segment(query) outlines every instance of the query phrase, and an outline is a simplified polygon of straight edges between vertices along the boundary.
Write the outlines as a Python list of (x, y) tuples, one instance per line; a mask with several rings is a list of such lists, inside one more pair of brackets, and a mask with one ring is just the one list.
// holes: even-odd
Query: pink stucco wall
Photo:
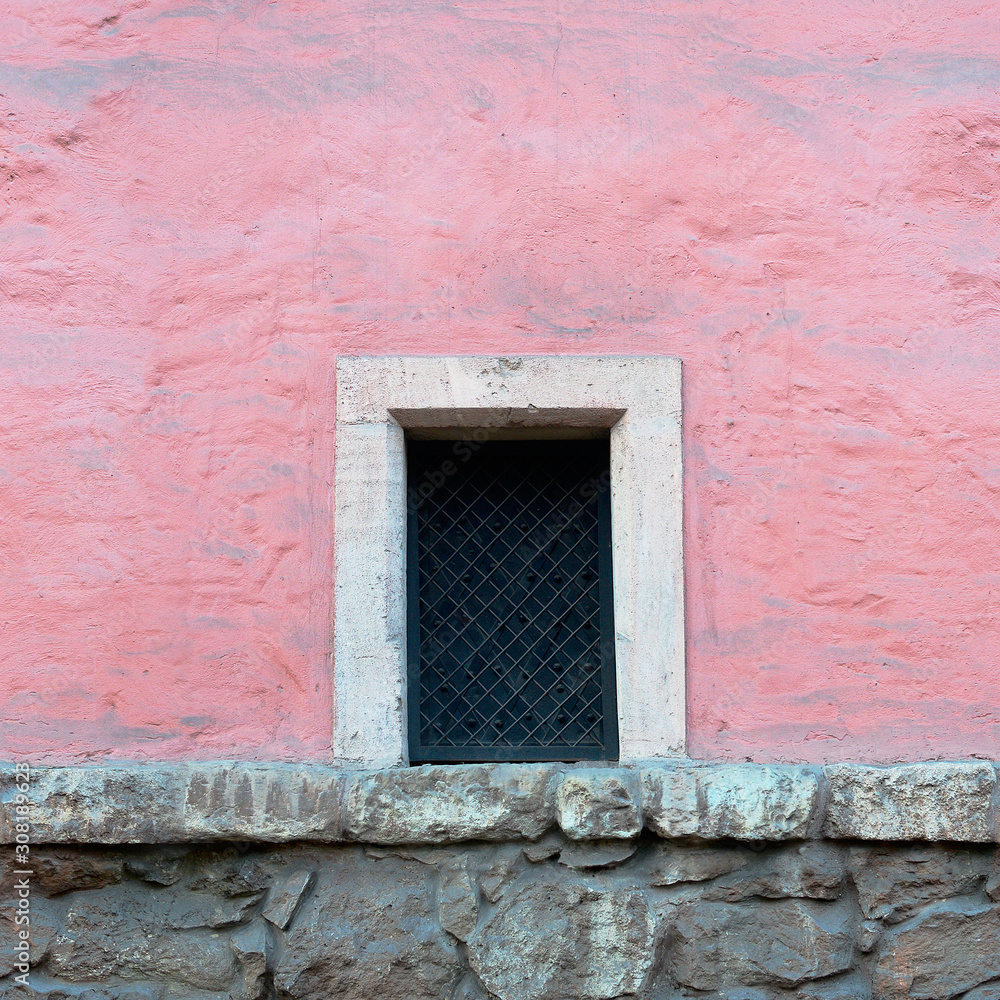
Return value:
[(334, 360), (338, 353), (667, 353), (684, 358), (689, 746), (694, 757), (804, 761), (1000, 756), (1000, 229), (1000, 19), (996, 5), (974, 0), (603, 3), (566, 0), (419, 2), (84, 0), (5, 4), (0, 25), (0, 556), (3, 584), (1, 754), (50, 761), (200, 757), (324, 759), (330, 750), (331, 477)]

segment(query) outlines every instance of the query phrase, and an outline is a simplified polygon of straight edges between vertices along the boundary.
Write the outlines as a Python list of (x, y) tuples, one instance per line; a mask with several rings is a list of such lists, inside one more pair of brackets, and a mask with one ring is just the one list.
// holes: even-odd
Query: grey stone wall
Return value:
[[(996, 846), (997, 782), (992, 764), (935, 764), (893, 768), (796, 768), (685, 764), (640, 768), (497, 765), (367, 772), (271, 765), (212, 764), (171, 767), (50, 768), (34, 773), (31, 784), (31, 988), (15, 983), (16, 866), (13, 846), (0, 849), (0, 997), (105, 1000), (352, 1000), (609, 1000), (613, 998), (741, 1000), (1000, 1000), (1000, 852)], [(0, 775), (0, 841), (17, 839), (11, 782)]]

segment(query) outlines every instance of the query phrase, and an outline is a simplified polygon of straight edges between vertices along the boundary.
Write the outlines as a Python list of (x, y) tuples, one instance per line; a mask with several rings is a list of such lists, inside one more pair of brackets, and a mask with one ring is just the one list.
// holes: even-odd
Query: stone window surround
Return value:
[(334, 543), (335, 578), (333, 759), (340, 764), (365, 768), (407, 764), (405, 683), (406, 675), (406, 484), (405, 435), (407, 430), (501, 428), (543, 433), (548, 429), (606, 429), (610, 432), (613, 571), (621, 762), (683, 755), (685, 748), (685, 703), (682, 529), (681, 365), (678, 358), (658, 356), (535, 356), (510, 358), (474, 356), (340, 356), (337, 365)]

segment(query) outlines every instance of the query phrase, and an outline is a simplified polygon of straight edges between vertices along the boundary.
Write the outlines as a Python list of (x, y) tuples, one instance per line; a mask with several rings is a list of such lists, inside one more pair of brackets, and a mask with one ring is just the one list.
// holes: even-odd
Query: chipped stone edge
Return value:
[[(422, 767), (362, 771), (322, 765), (217, 761), (213, 762), (33, 767), (27, 796), (31, 803), (28, 836), (34, 844), (152, 844), (220, 841), (402, 844), (441, 844), (475, 840), (498, 841), (535, 840), (558, 826), (557, 791), (566, 774), (576, 769), (603, 782), (615, 777), (634, 792), (641, 827), (661, 837), (758, 842), (817, 838), (892, 841), (937, 841), (1000, 843), (1000, 796), (996, 762), (936, 762), (881, 766), (844, 763), (821, 766), (677, 761), (580, 769), (571, 764), (430, 765)], [(0, 762), (0, 844), (14, 843), (19, 834), (15, 764)], [(574, 839), (603, 839), (609, 834), (598, 810), (592, 818), (593, 830), (576, 829)]]

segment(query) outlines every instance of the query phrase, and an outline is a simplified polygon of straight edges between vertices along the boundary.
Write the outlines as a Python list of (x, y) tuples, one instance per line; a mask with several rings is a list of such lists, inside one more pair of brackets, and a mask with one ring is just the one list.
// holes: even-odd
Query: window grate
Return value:
[(408, 612), (410, 761), (564, 760), (617, 758), (617, 734), (610, 547), (609, 446), (607, 440), (563, 441), (409, 441)]

